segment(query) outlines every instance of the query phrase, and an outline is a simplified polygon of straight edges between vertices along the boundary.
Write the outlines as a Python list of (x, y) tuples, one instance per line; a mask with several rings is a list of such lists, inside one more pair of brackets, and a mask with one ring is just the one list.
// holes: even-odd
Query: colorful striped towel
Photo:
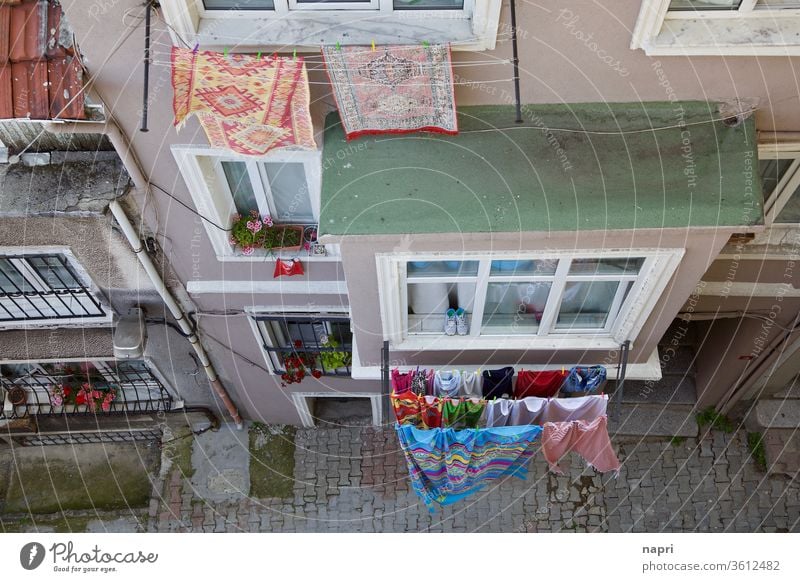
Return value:
[(421, 430), (409, 425), (396, 425), (397, 434), (404, 453), (414, 491), (425, 503), (432, 512), (437, 505), (446, 506), (477, 492), (495, 480), (510, 475), (525, 479), (527, 475), (527, 465), (534, 452), (533, 444), (542, 432), (542, 428), (538, 426), (505, 427), (457, 430), (447, 428), (443, 429)]

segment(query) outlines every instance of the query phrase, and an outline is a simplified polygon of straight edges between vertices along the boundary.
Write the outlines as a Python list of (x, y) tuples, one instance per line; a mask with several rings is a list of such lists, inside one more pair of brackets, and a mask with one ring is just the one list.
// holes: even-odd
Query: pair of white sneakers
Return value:
[(466, 311), (462, 308), (455, 309), (449, 308), (445, 314), (444, 333), (449, 336), (457, 335), (467, 335), (469, 330), (466, 315)]

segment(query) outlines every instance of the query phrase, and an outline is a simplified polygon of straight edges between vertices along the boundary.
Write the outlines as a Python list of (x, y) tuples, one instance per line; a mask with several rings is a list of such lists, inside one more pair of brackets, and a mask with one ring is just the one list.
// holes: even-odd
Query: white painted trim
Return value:
[[(662, 379), (662, 373), (659, 358), (658, 349), (655, 349), (644, 363), (629, 363), (626, 370), (626, 379), (633, 380), (651, 380), (656, 381)], [(514, 363), (500, 364), (492, 363), (490, 367), (494, 369), (509, 366), (518, 369), (535, 370), (533, 371), (568, 369), (574, 364), (570, 363), (539, 365), (532, 365), (519, 362)], [(365, 379), (373, 380), (381, 378), (381, 366), (356, 366), (354, 361), (351, 378), (360, 380)], [(449, 369), (456, 368), (460, 370), (472, 372), (480, 371), (489, 367), (487, 364), (477, 365), (455, 365), (449, 366), (425, 364), (419, 364), (419, 368), (426, 368)], [(608, 379), (616, 380), (618, 373), (616, 361), (606, 366)], [(417, 364), (406, 366), (391, 366), (402, 371), (410, 371), (417, 368)], [(618, 345), (613, 349), (619, 349)]]
[(704, 281), (699, 284), (699, 294), (705, 296), (723, 296), (755, 298), (760, 297), (780, 298), (785, 297), (800, 297), (800, 289), (793, 286), (789, 283), (736, 282), (725, 281), (719, 282), (706, 282)]
[(308, 405), (307, 398), (369, 398), (371, 402), (372, 416), (372, 422), (373, 426), (382, 426), (383, 422), (382, 394), (377, 394), (353, 392), (293, 392), (291, 395), (292, 401), (298, 413), (303, 427), (308, 428), (315, 428), (314, 418)]
[(207, 280), (205, 281), (188, 281), (187, 286), (187, 291), (190, 295), (205, 294), (240, 293), (253, 294), (289, 294), (330, 295), (347, 295), (347, 286), (345, 281), (281, 281), (231, 280)]

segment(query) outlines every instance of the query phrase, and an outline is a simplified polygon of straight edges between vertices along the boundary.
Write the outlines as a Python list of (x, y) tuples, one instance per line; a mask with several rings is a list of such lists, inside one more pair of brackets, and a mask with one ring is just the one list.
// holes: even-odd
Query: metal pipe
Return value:
[(148, 276), (151, 280), (166, 306), (194, 349), (212, 387), (235, 422), (238, 429), (243, 428), (243, 422), (238, 410), (220, 381), (212, 364), (200, 340), (194, 327), (189, 322), (186, 314), (174, 298), (164, 283), (156, 267), (147, 253), (133, 225), (128, 218), (124, 210), (116, 199), (110, 203), (109, 208), (114, 216)]
[(614, 411), (614, 418), (615, 422), (618, 422), (620, 416), (622, 403), (624, 396), (624, 387), (628, 358), (628, 353), (630, 344), (630, 340), (626, 340), (620, 347), (620, 353), (619, 364), (616, 387), (614, 393), (615, 404)]
[(144, 60), (143, 100), (142, 115), (142, 123), (140, 129), (141, 132), (148, 132), (148, 116), (149, 84), (150, 54), (151, 32), (151, 18), (152, 4), (149, 0), (146, 7), (145, 22), (145, 37)]
[(520, 89), (519, 62), (517, 40), (516, 11), (515, 0), (510, 0), (511, 22), (512, 47), (513, 55), (513, 75), (515, 95), (516, 120), (517, 124), (522, 122)]
[(382, 356), (382, 364), (381, 368), (382, 378), (382, 389), (384, 417), (388, 420), (390, 418), (391, 408), (389, 404), (390, 393), (389, 366), (389, 341), (383, 341)]

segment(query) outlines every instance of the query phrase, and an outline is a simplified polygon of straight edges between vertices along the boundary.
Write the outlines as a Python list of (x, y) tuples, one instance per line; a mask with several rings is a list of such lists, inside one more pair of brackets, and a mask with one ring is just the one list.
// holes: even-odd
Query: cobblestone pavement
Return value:
[(623, 463), (619, 478), (598, 474), (573, 455), (569, 475), (557, 476), (548, 472), (541, 454), (535, 457), (528, 480), (509, 479), (484, 492), (435, 513), (430, 513), (410, 490), (406, 468), (393, 431), (385, 432), (369, 427), (297, 430), (293, 496), (285, 498), (255, 499), (244, 498), (212, 503), (195, 496), (190, 482), (175, 468), (156, 486), (162, 493), (150, 502), (148, 531), (267, 532), (554, 532), (569, 531), (616, 532), (735, 531), (800, 532), (800, 480), (767, 475), (758, 470), (748, 451), (745, 434), (710, 433), (706, 438), (682, 441), (614, 440)]

